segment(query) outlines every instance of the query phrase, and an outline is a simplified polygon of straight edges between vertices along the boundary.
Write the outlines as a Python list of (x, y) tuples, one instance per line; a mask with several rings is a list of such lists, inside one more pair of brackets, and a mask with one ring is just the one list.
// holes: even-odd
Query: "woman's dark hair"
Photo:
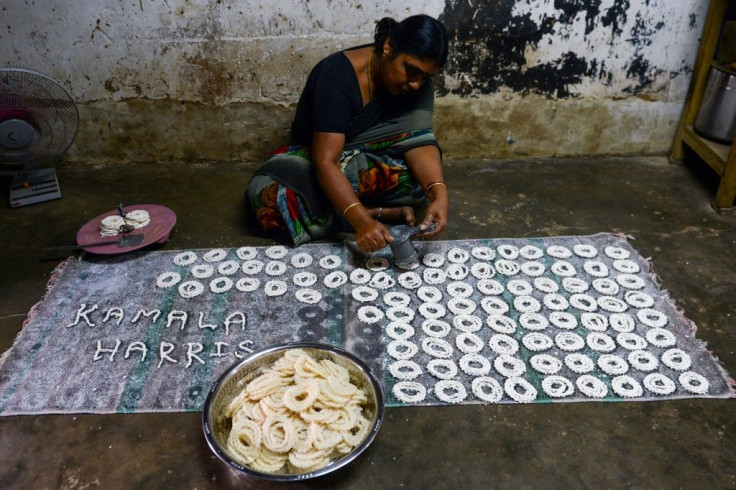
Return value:
[(409, 17), (400, 22), (388, 17), (381, 19), (376, 26), (374, 38), (374, 49), (381, 54), (386, 39), (390, 37), (393, 44), (392, 57), (401, 53), (406, 53), (422, 59), (433, 60), (441, 67), (446, 63), (448, 48), (448, 39), (446, 29), (442, 23), (427, 15), (422, 14)]

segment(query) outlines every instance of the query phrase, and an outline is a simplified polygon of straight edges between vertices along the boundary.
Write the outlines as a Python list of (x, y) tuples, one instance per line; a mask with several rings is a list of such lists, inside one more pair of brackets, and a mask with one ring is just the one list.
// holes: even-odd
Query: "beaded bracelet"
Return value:
[(435, 186), (440, 185), (447, 187), (447, 186), (446, 182), (442, 181), (436, 181), (431, 183), (424, 189), (425, 195), (429, 196), (428, 195), (429, 191)]

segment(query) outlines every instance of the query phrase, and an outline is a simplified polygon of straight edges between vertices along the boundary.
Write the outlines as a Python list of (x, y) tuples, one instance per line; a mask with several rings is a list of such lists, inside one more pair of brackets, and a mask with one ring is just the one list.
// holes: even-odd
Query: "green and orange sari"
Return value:
[[(251, 180), (246, 193), (246, 199), (252, 208), (259, 225), (271, 235), (285, 243), (296, 246), (318, 239), (327, 238), (339, 231), (352, 231), (350, 225), (334, 210), (321, 191), (312, 171), (310, 148), (301, 146), (286, 146), (277, 150)], [(340, 165), (360, 202), (370, 207), (416, 206), (424, 202), (424, 195), (421, 188), (411, 175), (403, 157), (404, 153), (413, 148), (437, 144), (431, 129), (409, 129), (398, 131), (402, 118), (367, 131), (345, 147), (341, 155)]]

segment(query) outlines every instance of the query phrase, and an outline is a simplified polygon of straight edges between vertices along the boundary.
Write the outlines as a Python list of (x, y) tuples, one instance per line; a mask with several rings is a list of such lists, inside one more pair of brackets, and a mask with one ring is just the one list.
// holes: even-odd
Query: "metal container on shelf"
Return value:
[(736, 74), (735, 63), (730, 64), (717, 64), (712, 64), (703, 99), (695, 123), (696, 132), (709, 139), (730, 145), (736, 133)]

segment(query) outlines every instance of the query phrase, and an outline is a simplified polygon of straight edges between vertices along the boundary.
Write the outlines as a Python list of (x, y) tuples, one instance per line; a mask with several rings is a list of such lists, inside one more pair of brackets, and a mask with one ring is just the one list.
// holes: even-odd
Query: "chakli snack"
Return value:
[(446, 273), (444, 270), (433, 268), (426, 268), (423, 273), (423, 277), (424, 281), (428, 284), (443, 284), (446, 280)]
[(660, 373), (650, 373), (644, 378), (643, 383), (647, 390), (657, 395), (668, 395), (674, 392), (676, 388), (674, 381)]
[(596, 248), (592, 245), (586, 244), (575, 244), (573, 248), (574, 253), (580, 257), (587, 258), (592, 258), (597, 256), (598, 252)]
[(206, 262), (218, 262), (224, 259), (227, 255), (227, 250), (221, 249), (213, 249), (203, 254), (203, 260)]
[(476, 287), (481, 293), (485, 295), (497, 295), (503, 293), (504, 289), (503, 285), (499, 282), (493, 279), (482, 279), (478, 281)]
[(659, 361), (654, 355), (647, 351), (641, 350), (635, 350), (630, 353), (627, 358), (630, 365), (636, 369), (643, 372), (650, 372), (657, 368)]
[(688, 391), (695, 394), (705, 394), (708, 392), (709, 382), (705, 377), (697, 373), (691, 371), (687, 371), (680, 374), (678, 378), (681, 385)]
[(294, 267), (299, 268), (303, 268), (307, 267), (311, 265), (313, 261), (313, 257), (309, 253), (304, 252), (298, 253), (291, 257), (291, 263)]
[(396, 284), (396, 280), (387, 273), (382, 271), (377, 271), (373, 276), (369, 282), (370, 286), (381, 290), (385, 290), (391, 288)]
[(323, 468), (336, 458), (348, 453), (362, 441), (370, 428), (370, 422), (364, 415), (363, 406), (368, 399), (363, 390), (351, 382), (348, 370), (328, 359), (317, 360), (302, 349), (289, 349), (260, 375), (248, 383), (244, 389), (230, 404), (225, 415), (233, 421), (227, 442), (228, 449), (238, 462), (258, 471), (269, 473), (285, 471), (292, 473), (303, 473)]
[(118, 215), (113, 215), (103, 218), (100, 224), (100, 235), (104, 237), (109, 236), (113, 236), (118, 234), (121, 227), (125, 225), (125, 220)]
[(524, 245), (519, 250), (519, 255), (524, 258), (528, 260), (534, 260), (543, 257), (544, 253), (541, 249), (535, 246), (531, 245)]
[(322, 298), (322, 293), (316, 290), (309, 288), (302, 288), (295, 292), (295, 298), (299, 301), (305, 304), (316, 304), (320, 302)]
[(450, 359), (434, 358), (428, 362), (426, 366), (429, 373), (439, 379), (452, 379), (456, 376), (458, 371), (457, 366), (454, 361)]
[(127, 225), (129, 231), (133, 229), (145, 227), (150, 223), (150, 216), (147, 210), (132, 210), (125, 214), (125, 216), (115, 215), (108, 216), (101, 220), (100, 227), (100, 235), (104, 237), (110, 236), (114, 236), (120, 233), (126, 232), (125, 228)]
[(493, 260), (496, 255), (494, 250), (488, 247), (484, 246), (478, 246), (472, 248), (471, 253), (472, 256), (480, 260)]
[(194, 277), (200, 279), (205, 279), (211, 277), (214, 273), (214, 269), (212, 265), (206, 264), (198, 264), (191, 268), (191, 272)]
[(399, 360), (394, 362), (389, 366), (389, 370), (394, 377), (400, 380), (409, 381), (414, 379), (422, 374), (422, 369), (416, 362), (409, 360)]
[(446, 311), (443, 305), (439, 303), (433, 303), (427, 302), (421, 304), (418, 309), (420, 314), (427, 319), (439, 319), (445, 316)]
[(604, 382), (592, 375), (585, 374), (577, 378), (576, 385), (583, 394), (591, 398), (602, 398), (606, 396), (608, 392), (607, 386)]
[(443, 296), (441, 292), (438, 288), (431, 286), (422, 286), (417, 290), (417, 294), (418, 298), (425, 302), (431, 303), (435, 303), (441, 301)]
[(629, 398), (634, 398), (642, 396), (643, 390), (638, 381), (634, 378), (628, 375), (621, 375), (611, 379), (611, 387), (615, 393), (622, 397)]
[(280, 259), (284, 257), (288, 254), (288, 250), (285, 246), (279, 245), (274, 245), (276, 246), (271, 246), (266, 249), (265, 253), (267, 257), (271, 259), (276, 260)]
[(486, 376), (491, 370), (491, 364), (488, 358), (476, 353), (467, 353), (460, 358), (459, 363), (460, 369), (465, 373), (472, 376)]
[(541, 263), (532, 261), (533, 262), (529, 262), (523, 263), (520, 267), (521, 272), (526, 275), (530, 277), (538, 277), (542, 275), (546, 270), (545, 266)]
[(495, 270), (492, 265), (484, 262), (477, 262), (472, 265), (470, 269), (471, 275), (477, 279), (487, 279), (493, 277), (495, 274)]
[(511, 293), (515, 296), (520, 296), (529, 295), (533, 293), (533, 288), (531, 284), (527, 281), (523, 279), (513, 279), (508, 281), (506, 288)]
[(256, 248), (251, 246), (247, 246), (245, 247), (241, 247), (236, 250), (236, 254), (238, 258), (244, 261), (253, 259), (257, 256), (258, 252)]
[(576, 373), (581, 374), (587, 373), (593, 371), (595, 367), (595, 365), (592, 359), (586, 355), (581, 353), (572, 353), (565, 356), (564, 361), (566, 366), (572, 371)]
[(186, 251), (178, 254), (174, 257), (173, 261), (175, 265), (182, 266), (188, 266), (196, 262), (197, 258), (197, 254), (191, 251)]
[(189, 299), (193, 298), (201, 294), (204, 290), (204, 286), (197, 281), (187, 281), (179, 285), (179, 293), (182, 298)]
[(270, 280), (265, 284), (264, 289), (266, 296), (270, 297), (274, 297), (283, 295), (287, 290), (287, 286), (285, 282), (278, 280)]
[(326, 275), (324, 279), (324, 284), (327, 288), (334, 289), (339, 287), (346, 283), (348, 279), (346, 274), (342, 271), (333, 271)]
[(147, 226), (150, 222), (150, 215), (148, 211), (141, 209), (137, 209), (128, 212), (125, 214), (124, 219), (125, 223), (136, 228), (141, 228)]
[(358, 319), (364, 323), (371, 324), (375, 323), (381, 320), (384, 316), (384, 312), (380, 309), (372, 305), (363, 305), (358, 310)]
[(501, 334), (493, 334), (488, 342), (489, 346), (496, 354), (503, 355), (513, 355), (517, 353), (519, 348), (518, 341), (509, 335)]
[(478, 336), (470, 332), (462, 332), (456, 336), (455, 343), (459, 351), (465, 354), (477, 354), (484, 348), (483, 340)]
[(375, 289), (365, 286), (358, 286), (353, 289), (352, 293), (352, 297), (356, 300), (360, 302), (373, 302), (378, 297), (378, 293)]
[(422, 324), (422, 329), (425, 334), (431, 337), (441, 338), (445, 337), (449, 334), (451, 330), (451, 326), (446, 322), (442, 321), (438, 319), (426, 319)]
[(415, 328), (408, 324), (400, 322), (391, 322), (386, 328), (386, 332), (387, 336), (395, 340), (405, 340), (412, 337), (415, 332)]
[(418, 403), (424, 400), (426, 396), (426, 388), (420, 383), (413, 381), (407, 381), (403, 380), (398, 382), (393, 386), (392, 391), (396, 398), (404, 403)]
[(181, 279), (181, 275), (175, 272), (164, 272), (158, 276), (157, 281), (157, 287), (164, 289), (176, 285)]
[(292, 282), (293, 280), (294, 284), (300, 287), (309, 287), (313, 285), (317, 282), (318, 278), (316, 274), (309, 272), (299, 272), (293, 275)]
[(233, 275), (239, 271), (241, 266), (239, 262), (232, 260), (227, 261), (223, 262), (218, 265), (218, 273), (226, 276)]
[(244, 292), (252, 292), (258, 289), (260, 285), (260, 280), (256, 278), (249, 277), (245, 277), (238, 280), (235, 285), (238, 290)]
[(453, 404), (462, 402), (468, 396), (465, 387), (458, 381), (449, 379), (445, 379), (438, 382), (434, 385), (434, 392), (438, 399), (447, 403), (451, 403)]
[(213, 293), (220, 294), (228, 291), (232, 288), (233, 284), (232, 278), (224, 277), (220, 277), (213, 279), (210, 283), (210, 289)]
[(241, 268), (244, 273), (250, 275), (255, 275), (260, 273), (264, 266), (264, 264), (262, 261), (255, 259), (251, 259), (243, 262)]
[(319, 261), (319, 265), (321, 268), (329, 270), (337, 268), (341, 265), (342, 261), (337, 255), (328, 255), (323, 257)]
[(287, 271), (287, 265), (283, 262), (276, 260), (272, 260), (267, 263), (265, 267), (265, 273), (270, 276), (279, 276), (283, 274)]
[(572, 382), (563, 376), (551, 375), (542, 380), (542, 388), (547, 395), (554, 398), (563, 398), (572, 395), (574, 392), (574, 386)]
[(390, 307), (395, 306), (406, 306), (410, 304), (411, 298), (406, 294), (402, 292), (397, 292), (394, 291), (386, 293), (383, 297), (383, 300), (386, 305)]
[(447, 257), (450, 262), (459, 264), (464, 263), (469, 259), (469, 253), (465, 250), (455, 247), (447, 252)]
[(562, 368), (562, 361), (548, 354), (536, 354), (530, 358), (530, 364), (535, 370), (543, 374), (554, 375)]
[(442, 267), (445, 261), (444, 256), (439, 254), (430, 252), (424, 255), (423, 260), (424, 265), (431, 268), (435, 268)]

